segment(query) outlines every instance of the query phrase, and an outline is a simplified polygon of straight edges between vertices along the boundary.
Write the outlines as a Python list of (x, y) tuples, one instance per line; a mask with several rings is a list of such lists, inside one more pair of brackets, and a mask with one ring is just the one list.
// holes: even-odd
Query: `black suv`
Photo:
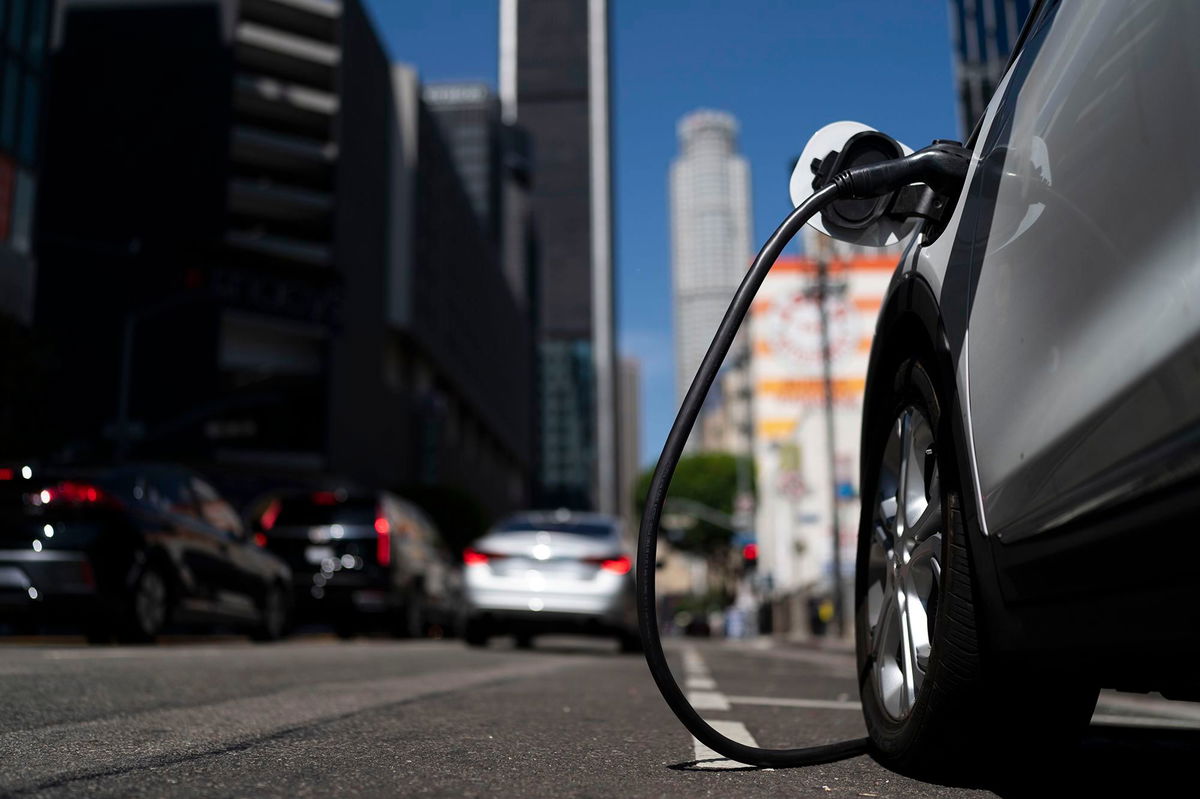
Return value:
[(294, 596), (297, 619), (330, 623), (340, 637), (350, 637), (368, 628), (384, 628), (401, 637), (417, 637), (436, 626), (445, 635), (458, 631), (462, 614), (462, 570), (443, 543), (433, 524), (418, 507), (389, 493), (342, 488), (282, 491), (261, 498), (252, 506), (251, 523), (256, 541), (285, 560), (296, 575)]
[(291, 588), (291, 572), (281, 560), (258, 547), (246, 536), (239, 516), (208, 482), (186, 469), (168, 465), (142, 464), (99, 468), (43, 469), (20, 465), (0, 468), (0, 617), (20, 627), (42, 622), (80, 624), (92, 640), (152, 641), (170, 622), (221, 624), (243, 627), (262, 640), (279, 638), (286, 628)]

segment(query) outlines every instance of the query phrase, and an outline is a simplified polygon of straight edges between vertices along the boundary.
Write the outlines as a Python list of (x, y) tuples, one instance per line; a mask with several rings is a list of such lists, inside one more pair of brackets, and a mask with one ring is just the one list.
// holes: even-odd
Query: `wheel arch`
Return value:
[(131, 575), (130, 586), (134, 585), (140, 577), (142, 572), (148, 569), (155, 569), (163, 578), (171, 601), (176, 604), (186, 593), (186, 589), (182, 582), (181, 571), (178, 565), (171, 555), (163, 546), (148, 546), (143, 551), (143, 555), (138, 566)]
[[(954, 443), (953, 462), (957, 484), (962, 495), (962, 511), (968, 536), (968, 546), (975, 571), (973, 582), (979, 616), (977, 622), (982, 645), (999, 647), (1021, 635), (1019, 623), (1005, 610), (991, 542), (982, 532), (978, 498), (978, 483), (972, 465), (974, 460), (970, 451), (969, 418), (957, 378), (957, 366), (939, 303), (931, 286), (918, 272), (902, 273), (893, 284), (881, 308), (869, 362), (868, 376), (864, 394), (863, 423), (890, 409), (880, 407), (885, 392), (874, 382), (891, 374), (902, 361), (915, 356), (922, 359), (939, 398), (945, 405), (941, 410), (943, 433), (949, 432)], [(865, 469), (868, 463), (865, 436), (860, 462)]]

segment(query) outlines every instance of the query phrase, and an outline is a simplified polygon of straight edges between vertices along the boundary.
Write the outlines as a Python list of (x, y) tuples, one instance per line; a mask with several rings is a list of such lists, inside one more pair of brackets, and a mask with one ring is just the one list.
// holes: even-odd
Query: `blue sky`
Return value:
[[(671, 327), (667, 169), (677, 150), (675, 127), (680, 116), (701, 107), (733, 112), (741, 124), (741, 148), (751, 164), (755, 248), (790, 209), (787, 194), (788, 167), (813, 131), (832, 120), (853, 119), (876, 127), (917, 148), (936, 138), (957, 138), (947, 6), (943, 0), (860, 0), (851, 2), (784, 0), (612, 0), (614, 140), (613, 149), (619, 347), (642, 361), (642, 462), (655, 461), (676, 410)], [(366, 0), (393, 59), (415, 65), (423, 80), (481, 80), (497, 85), (497, 3), (493, 0)]]

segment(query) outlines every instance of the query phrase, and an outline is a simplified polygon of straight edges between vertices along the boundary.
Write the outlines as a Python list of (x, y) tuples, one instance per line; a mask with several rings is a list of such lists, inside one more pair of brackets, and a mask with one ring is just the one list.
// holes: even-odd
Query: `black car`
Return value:
[(370, 628), (382, 628), (402, 637), (418, 637), (433, 627), (448, 635), (458, 632), (462, 615), (462, 571), (441, 540), (435, 526), (418, 507), (387, 492), (341, 488), (283, 491), (258, 499), (250, 516), (256, 540), (286, 561), (296, 575), (294, 599), (297, 619), (331, 624), (340, 637), (351, 637)]
[(0, 617), (21, 627), (44, 622), (83, 626), (91, 640), (151, 641), (170, 623), (224, 624), (245, 628), (260, 640), (280, 638), (287, 626), (292, 574), (283, 562), (254, 544), (246, 535), (239, 516), (208, 482), (182, 467), (149, 464), (87, 469), (40, 470), (25, 466), (0, 468)]

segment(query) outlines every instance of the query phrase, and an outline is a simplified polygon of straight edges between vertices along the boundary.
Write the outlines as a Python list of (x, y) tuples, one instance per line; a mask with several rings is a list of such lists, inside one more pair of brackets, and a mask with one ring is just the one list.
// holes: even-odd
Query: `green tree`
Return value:
[[(728, 453), (701, 453), (681, 457), (668, 491), (668, 498), (679, 498), (691, 500), (728, 515), (733, 513), (734, 500), (738, 489), (738, 458)], [(712, 557), (728, 548), (732, 534), (729, 530), (702, 520), (696, 520), (675, 543), (678, 548)], [(640, 474), (633, 488), (635, 505), (640, 516), (643, 511), (653, 473), (653, 467)], [(754, 492), (754, 474), (752, 461), (748, 458), (741, 458), (750, 478), (749, 491)]]

